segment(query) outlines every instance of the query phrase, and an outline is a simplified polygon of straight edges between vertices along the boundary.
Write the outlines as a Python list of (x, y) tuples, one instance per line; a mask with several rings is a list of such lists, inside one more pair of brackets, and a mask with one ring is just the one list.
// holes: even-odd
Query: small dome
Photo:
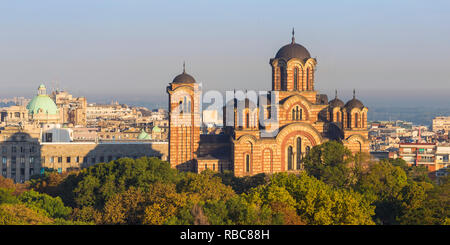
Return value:
[(155, 126), (152, 128), (152, 132), (156, 133), (160, 133), (161, 132), (161, 128), (157, 127), (159, 126)]
[(355, 90), (353, 90), (353, 99), (349, 101), (345, 104), (345, 108), (350, 109), (350, 110), (354, 108), (358, 108), (360, 109), (364, 108), (364, 106), (362, 102), (360, 100), (356, 99)]
[(349, 101), (345, 104), (345, 108), (351, 109), (350, 110), (354, 108), (358, 108), (360, 109), (364, 108), (364, 106), (362, 102), (355, 98), (353, 98), (353, 99)]
[(333, 108), (336, 107), (344, 107), (344, 102), (341, 100), (337, 98), (334, 99), (329, 102), (329, 106)]
[(337, 89), (335, 92), (335, 98), (329, 102), (329, 106), (332, 108), (337, 107), (342, 107), (340, 108), (344, 107), (344, 102), (342, 100), (338, 99), (337, 94)]
[(301, 45), (294, 42), (291, 43), (282, 47), (277, 53), (275, 57), (276, 58), (281, 58), (287, 61), (293, 58), (297, 58), (303, 61), (303, 60), (311, 58), (309, 51), (304, 47)]
[(173, 79), (172, 83), (194, 83), (196, 82), (194, 78), (190, 75), (184, 72), (183, 73), (177, 76)]
[(140, 134), (138, 135), (137, 139), (141, 140), (150, 139), (150, 136), (144, 131), (146, 130), (142, 130)]
[(36, 96), (28, 103), (27, 108), (29, 112), (29, 114), (37, 114), (40, 112), (51, 115), (55, 115), (59, 114), (58, 109), (54, 101), (47, 95), (40, 94)]

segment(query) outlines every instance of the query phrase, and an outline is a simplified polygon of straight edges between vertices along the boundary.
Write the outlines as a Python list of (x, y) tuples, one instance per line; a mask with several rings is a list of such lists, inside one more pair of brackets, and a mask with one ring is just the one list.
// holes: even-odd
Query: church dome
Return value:
[(59, 113), (56, 105), (54, 101), (46, 94), (45, 93), (45, 87), (42, 83), (38, 88), (39, 92), (28, 104), (27, 107), (29, 114), (37, 114), (41, 112), (47, 114), (52, 115), (56, 115)]
[(294, 35), (295, 33), (293, 28), (292, 33), (292, 42), (280, 48), (276, 54), (275, 58), (279, 59), (283, 59), (287, 61), (293, 58), (297, 58), (303, 61), (303, 60), (311, 58), (309, 51), (303, 46), (299, 44), (295, 43), (295, 39)]
[(146, 130), (142, 130), (140, 134), (138, 135), (137, 139), (141, 140), (150, 139), (150, 136), (144, 131)]
[(185, 65), (183, 62), (183, 72), (177, 76), (173, 79), (172, 83), (194, 83), (196, 82), (194, 78), (190, 75), (185, 72)]
[(301, 45), (294, 42), (289, 44), (282, 47), (277, 53), (275, 57), (276, 58), (281, 58), (287, 61), (293, 58), (297, 58), (301, 60), (303, 60), (311, 58), (309, 51), (304, 47)]
[(364, 107), (363, 103), (360, 100), (356, 99), (355, 93), (355, 89), (353, 92), (353, 99), (349, 101), (345, 104), (345, 108), (350, 109), (350, 110), (354, 108), (356, 108), (363, 109)]
[(184, 72), (183, 73), (175, 77), (173, 81), (171, 82), (174, 83), (194, 83), (196, 82), (194, 78), (190, 75)]
[(350, 109), (357, 108), (362, 109), (364, 106), (362, 102), (355, 98), (351, 99), (353, 100), (348, 101), (345, 105), (346, 108)]
[(337, 98), (334, 99), (329, 102), (330, 107), (344, 107), (344, 102), (341, 100)]
[(344, 102), (342, 100), (338, 99), (337, 94), (337, 89), (335, 93), (335, 98), (329, 102), (329, 106), (332, 108), (337, 107), (342, 107), (340, 108), (344, 107)]

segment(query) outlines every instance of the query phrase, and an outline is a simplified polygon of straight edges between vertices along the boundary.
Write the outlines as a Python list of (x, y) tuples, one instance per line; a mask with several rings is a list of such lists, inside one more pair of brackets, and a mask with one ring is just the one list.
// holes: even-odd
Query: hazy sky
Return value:
[[(296, 41), (306, 47), (318, 61), (316, 77), (316, 89), (333, 97), (335, 87), (343, 99), (350, 99), (352, 89), (356, 88), (357, 94), (369, 103), (395, 103), (392, 97), (402, 101), (406, 98), (417, 103), (435, 101), (450, 104), (450, 1), (261, 1), (178, 1), (86, 0), (66, 1), (56, 0), (0, 1), (0, 97), (29, 96), (34, 94), (38, 85), (43, 82), (49, 87), (53, 86), (53, 81), (59, 81), (60, 87), (76, 95), (85, 95), (91, 100), (116, 97), (122, 99), (148, 99), (165, 98), (167, 84), (182, 71), (182, 62), (186, 59), (186, 70), (203, 84), (203, 88), (223, 90), (244, 88), (260, 90), (271, 89), (271, 70), (269, 62), (280, 47), (290, 42), (292, 26), (296, 29)], [(421, 95), (422, 88), (428, 91)]]

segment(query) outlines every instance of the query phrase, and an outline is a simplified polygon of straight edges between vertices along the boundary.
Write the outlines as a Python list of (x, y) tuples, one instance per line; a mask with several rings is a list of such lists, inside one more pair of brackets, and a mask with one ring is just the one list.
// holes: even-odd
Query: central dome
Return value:
[(26, 108), (27, 108), (30, 114), (36, 114), (40, 112), (42, 112), (46, 114), (54, 115), (58, 114), (58, 109), (55, 103), (49, 96), (45, 95), (37, 95), (29, 102)]
[(311, 58), (309, 51), (304, 47), (301, 45), (294, 42), (291, 43), (282, 47), (277, 53), (275, 57), (276, 58), (281, 58), (287, 61), (293, 58), (297, 58), (303, 61), (303, 60)]
[(50, 115), (55, 115), (59, 114), (58, 108), (57, 107), (54, 101), (46, 94), (46, 90), (45, 85), (41, 84), (38, 89), (38, 95), (37, 95), (28, 103), (26, 107), (28, 110), (29, 114), (33, 114), (44, 113)]

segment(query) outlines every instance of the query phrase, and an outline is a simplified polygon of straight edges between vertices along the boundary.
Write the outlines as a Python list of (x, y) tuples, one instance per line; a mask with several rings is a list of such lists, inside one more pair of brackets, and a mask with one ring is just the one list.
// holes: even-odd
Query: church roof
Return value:
[[(29, 114), (37, 114), (40, 112), (50, 115), (55, 115), (59, 114), (59, 111), (55, 103), (49, 96), (44, 93), (45, 94), (39, 94), (34, 97), (27, 105), (26, 107), (28, 110)], [(38, 89), (39, 90), (45, 90), (45, 85), (41, 84)]]
[(295, 43), (294, 33), (294, 29), (291, 35), (293, 35), (291, 43), (286, 45), (279, 49), (279, 50), (276, 54), (275, 58), (281, 58), (287, 61), (293, 58), (297, 58), (301, 60), (303, 60), (311, 58), (309, 51), (303, 46), (299, 44)]

